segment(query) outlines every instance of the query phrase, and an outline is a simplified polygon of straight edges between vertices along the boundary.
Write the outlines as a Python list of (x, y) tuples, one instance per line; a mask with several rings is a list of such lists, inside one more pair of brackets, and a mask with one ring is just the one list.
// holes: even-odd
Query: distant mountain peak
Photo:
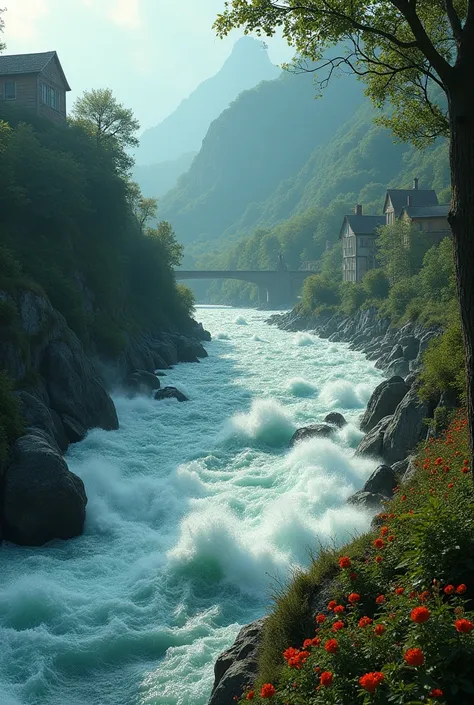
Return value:
[(249, 36), (245, 36), (236, 41), (229, 56), (219, 71), (213, 76), (202, 82), (190, 96), (182, 101), (176, 110), (158, 125), (145, 131), (140, 139), (140, 147), (136, 156), (137, 164), (144, 165), (174, 160), (186, 153), (198, 151), (210, 125), (237, 97), (241, 92), (253, 88), (262, 81), (275, 79), (280, 73), (280, 69), (271, 63), (265, 44), (260, 40)]

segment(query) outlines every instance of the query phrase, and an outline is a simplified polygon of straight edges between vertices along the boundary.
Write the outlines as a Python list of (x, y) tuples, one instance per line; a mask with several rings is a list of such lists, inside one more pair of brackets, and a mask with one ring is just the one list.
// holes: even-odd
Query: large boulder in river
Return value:
[(413, 450), (426, 434), (425, 419), (431, 415), (432, 410), (429, 403), (421, 400), (418, 396), (416, 388), (412, 387), (400, 403), (385, 430), (383, 441), (383, 450), (382, 454), (385, 461), (391, 464), (404, 459)]
[(155, 400), (159, 400), (175, 398), (179, 402), (184, 402), (190, 400), (184, 394), (175, 387), (169, 386), (158, 390), (155, 394), (154, 397)]
[(335, 426), (338, 428), (344, 428), (348, 423), (345, 418), (341, 413), (337, 412), (329, 412), (324, 419), (324, 423)]
[(293, 446), (297, 443), (312, 438), (331, 438), (335, 433), (335, 427), (328, 424), (320, 423), (316, 423), (298, 429), (293, 435), (290, 440), (290, 446)]
[(144, 370), (136, 370), (127, 377), (125, 384), (127, 389), (132, 395), (137, 394), (150, 394), (160, 388), (160, 381), (157, 375)]
[(356, 450), (356, 455), (360, 455), (370, 457), (382, 457), (384, 434), (386, 429), (393, 417), (389, 415), (380, 420), (376, 426), (372, 429), (367, 434), (360, 442)]
[(394, 360), (386, 367), (386, 371), (388, 375), (393, 376), (399, 376), (405, 378), (410, 372), (410, 363), (402, 357)]
[(26, 435), (20, 438), (14, 443), (12, 461), (5, 471), (3, 483), (3, 528), (4, 538), (17, 544), (38, 546), (54, 539), (67, 539), (80, 535), (83, 529), (87, 499), (82, 480), (69, 471), (65, 461), (58, 449), (47, 433), (38, 429), (33, 429)]
[(106, 391), (103, 384), (77, 338), (71, 333), (67, 342), (63, 341), (54, 341), (48, 345), (43, 358), (42, 372), (46, 381), (51, 406), (61, 417), (65, 415), (75, 420), (86, 429), (100, 427), (109, 430), (118, 429), (118, 421), (114, 403)]
[(262, 641), (265, 617), (243, 627), (239, 633), (232, 647), (220, 655), (215, 664), (214, 670), (215, 680), (209, 703), (209, 705), (229, 705), (234, 702), (234, 698), (240, 698), (244, 690), (253, 686), (257, 674), (258, 664), (258, 652)]
[(28, 428), (34, 428), (39, 429), (46, 433), (53, 443), (55, 443), (60, 451), (65, 452), (69, 446), (69, 441), (65, 432), (64, 425), (60, 418), (45, 405), (40, 399), (25, 391), (19, 391), (14, 393), (20, 403), (20, 410)]
[(208, 356), (208, 353), (200, 342), (194, 339), (183, 336), (176, 336), (175, 341), (177, 346), (178, 356), (178, 362), (196, 362), (200, 358), (204, 358)]
[(370, 397), (367, 408), (360, 421), (360, 429), (365, 432), (372, 430), (379, 422), (383, 418), (394, 413), (398, 405), (403, 398), (409, 391), (409, 387), (405, 382), (402, 377), (394, 376), (378, 385)]

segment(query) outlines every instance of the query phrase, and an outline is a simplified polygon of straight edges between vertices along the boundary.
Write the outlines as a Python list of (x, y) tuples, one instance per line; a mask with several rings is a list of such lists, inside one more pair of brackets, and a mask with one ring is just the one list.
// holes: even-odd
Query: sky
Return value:
[[(3, 41), (7, 43), (6, 54), (37, 52), (56, 50), (72, 90), (67, 99), (69, 109), (77, 96), (92, 88), (110, 87), (119, 101), (132, 108), (143, 130), (160, 122), (203, 81), (216, 73), (229, 55), (233, 45), (242, 33), (237, 31), (224, 40), (217, 39), (212, 29), (213, 21), (224, 5), (224, 0), (2, 0), (0, 5), (6, 7)], [(267, 40), (271, 61), (279, 65), (290, 58), (291, 52), (283, 39)]]

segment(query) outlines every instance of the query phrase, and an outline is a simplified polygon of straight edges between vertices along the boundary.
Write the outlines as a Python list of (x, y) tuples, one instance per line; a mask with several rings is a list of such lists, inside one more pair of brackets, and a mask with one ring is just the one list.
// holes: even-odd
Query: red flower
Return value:
[(330, 639), (326, 642), (325, 646), (325, 650), (329, 653), (335, 653), (338, 649), (338, 643), (336, 639)]
[(332, 611), (335, 607), (336, 607), (337, 603), (335, 600), (331, 600), (328, 604), (328, 610)]
[(447, 595), (452, 595), (455, 591), (455, 587), (452, 585), (447, 585), (444, 589), (444, 593)]
[(250, 700), (254, 698), (255, 692), (254, 690), (250, 690), (247, 694), (246, 696), (246, 700)]
[(390, 535), (387, 537), (387, 541), (390, 542), (394, 541), (395, 537), (394, 535)]
[(443, 462), (443, 458), (441, 457), (437, 457), (435, 461), (435, 465), (441, 465)]
[(332, 672), (326, 671), (325, 671), (321, 674), (320, 679), (320, 684), (325, 687), (328, 687), (332, 685), (333, 677), (333, 676)]
[(382, 556), (379, 555), (375, 557), (375, 562), (377, 563), (381, 563), (383, 560)]
[(380, 530), (381, 535), (384, 536), (388, 534), (389, 528), (388, 526), (382, 526)]
[(359, 621), (359, 625), (362, 629), (363, 628), (370, 625), (373, 621), (370, 617), (366, 616), (363, 616)]
[(410, 648), (405, 652), (404, 657), (406, 663), (411, 666), (420, 666), (424, 664), (424, 656), (423, 651), (419, 648)]
[(359, 600), (360, 602), (360, 595), (357, 593), (351, 593), (348, 597), (348, 601), (353, 604), (358, 602)]
[(379, 595), (375, 600), (377, 604), (383, 604), (385, 601), (385, 596), (383, 595)]
[(345, 611), (345, 609), (343, 605), (336, 605), (333, 610), (335, 614), (341, 613)]
[(267, 683), (262, 686), (260, 693), (260, 697), (263, 698), (269, 698), (276, 694), (276, 690), (272, 684)]
[(319, 624), (325, 623), (323, 622), (326, 620), (326, 616), (323, 614), (319, 614), (318, 616), (317, 614), (316, 621)]
[(339, 560), (339, 566), (342, 568), (349, 568), (351, 565), (351, 561), (349, 557), (347, 556), (341, 556)]
[(345, 626), (343, 621), (337, 621), (333, 624), (332, 629), (333, 631), (337, 631), (344, 628), (344, 626)]
[(451, 483), (447, 483), (449, 484), (447, 485), (449, 489), (453, 488), (454, 487), (454, 483), (453, 482), (449, 482)]
[(460, 584), (456, 589), (456, 594), (464, 594), (467, 590), (467, 586), (464, 584)]
[(403, 587), (399, 587), (395, 589), (395, 593), (398, 595), (400, 595), (404, 594), (405, 589)]
[(379, 549), (380, 549), (384, 547), (385, 543), (382, 538), (378, 538), (373, 541), (374, 548), (375, 547)]
[(430, 597), (430, 595), (429, 591), (426, 590), (419, 594), (419, 597), (420, 601), (424, 602), (425, 601)]
[(456, 620), (455, 625), (456, 630), (460, 633), (470, 633), (473, 629), (474, 631), (474, 623), (469, 620), (465, 619), (460, 619)]
[(411, 620), (419, 624), (423, 623), (428, 621), (430, 617), (430, 610), (425, 607), (416, 607), (411, 612)]
[(437, 699), (442, 698), (444, 694), (442, 690), (438, 688), (433, 688), (431, 692), (429, 694), (430, 697)]
[(377, 625), (376, 625), (374, 629), (374, 633), (379, 636), (383, 634), (385, 631), (385, 627), (381, 624)]
[(462, 473), (466, 474), (469, 473), (469, 467), (467, 466), (463, 466), (461, 470), (462, 472)]
[(282, 653), (283, 657), (287, 662), (291, 659), (297, 656), (299, 652), (299, 650), (293, 647), (289, 647)]
[(374, 693), (377, 687), (381, 684), (384, 679), (384, 674), (381, 672), (371, 672), (362, 676), (359, 680), (359, 685), (370, 693)]

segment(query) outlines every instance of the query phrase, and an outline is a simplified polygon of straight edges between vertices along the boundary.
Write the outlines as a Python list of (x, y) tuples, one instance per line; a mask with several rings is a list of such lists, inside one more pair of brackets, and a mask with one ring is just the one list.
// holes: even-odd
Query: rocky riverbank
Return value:
[(14, 310), (16, 315), (7, 337), (0, 342), (0, 366), (14, 382), (22, 414), (25, 420), (25, 432), (14, 444), (10, 456), (0, 467), (0, 538), (24, 545), (40, 545), (54, 538), (65, 539), (79, 535), (83, 528), (87, 498), (82, 480), (69, 471), (63, 456), (69, 445), (82, 440), (89, 429), (97, 427), (109, 430), (118, 429), (118, 420), (114, 404), (109, 394), (110, 388), (122, 388), (130, 394), (147, 393), (160, 388), (160, 382), (154, 370), (165, 370), (179, 362), (197, 362), (208, 354), (200, 342), (210, 339), (210, 335), (192, 319), (181, 329), (157, 330), (129, 339), (125, 349), (113, 359), (104, 360), (93, 354), (87, 354), (79, 339), (45, 297), (29, 289), (12, 292), (0, 291), (0, 300), (5, 310)]
[[(433, 432), (426, 420), (434, 418), (437, 408), (455, 409), (459, 401), (443, 396), (426, 402), (418, 397), (423, 356), (431, 339), (443, 332), (438, 328), (427, 328), (410, 323), (399, 329), (391, 328), (388, 319), (378, 318), (377, 309), (367, 309), (350, 316), (341, 315), (314, 317), (304, 317), (294, 312), (272, 315), (267, 322), (287, 331), (310, 331), (333, 342), (349, 342), (351, 348), (365, 353), (388, 376), (374, 391), (360, 420), (360, 429), (366, 433), (355, 450), (357, 454), (379, 459), (381, 463), (359, 492), (347, 501), (375, 514), (381, 507), (382, 503), (393, 496), (395, 487), (410, 480), (415, 470), (413, 452), (420, 441)], [(242, 628), (234, 645), (219, 658), (215, 666), (215, 681), (209, 705), (225, 705), (251, 684), (257, 669), (259, 649), (263, 635), (264, 619)], [(340, 415), (329, 414), (321, 423), (298, 429), (292, 440), (292, 444), (313, 436), (331, 437), (333, 427), (344, 425), (344, 419)], [(329, 583), (320, 592), (331, 592)], [(322, 607), (317, 603), (314, 608), (315, 615)]]

